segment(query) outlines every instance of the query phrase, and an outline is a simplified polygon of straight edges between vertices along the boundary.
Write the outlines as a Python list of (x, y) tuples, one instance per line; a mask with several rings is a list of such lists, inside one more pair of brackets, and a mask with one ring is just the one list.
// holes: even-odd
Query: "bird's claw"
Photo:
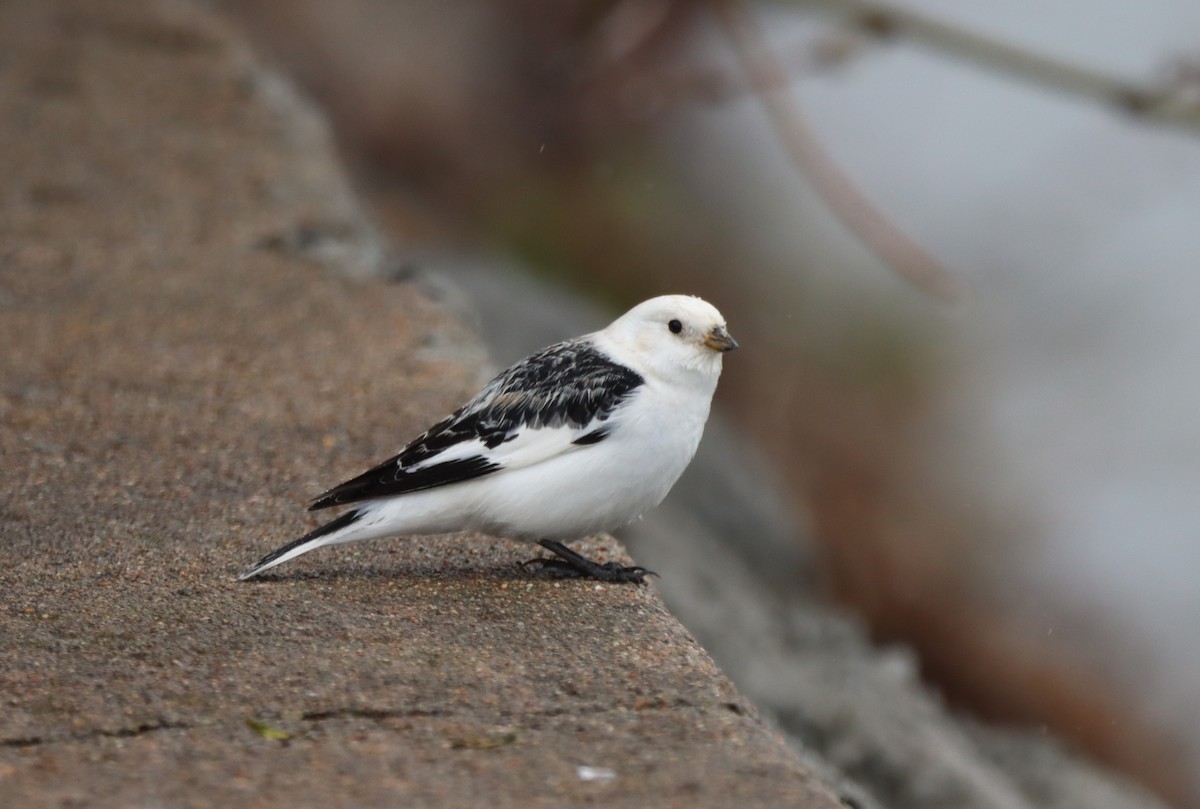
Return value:
[(588, 565), (583, 565), (561, 559), (539, 557), (523, 562), (522, 567), (530, 573), (556, 579), (592, 579), (604, 582), (645, 584), (645, 577), (650, 576), (658, 577), (657, 573), (640, 566), (623, 566), (616, 562), (600, 564), (588, 560)]

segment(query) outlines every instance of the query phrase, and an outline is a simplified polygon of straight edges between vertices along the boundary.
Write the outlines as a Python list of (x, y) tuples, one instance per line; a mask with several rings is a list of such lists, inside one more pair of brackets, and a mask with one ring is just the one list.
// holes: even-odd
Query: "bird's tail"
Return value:
[(366, 512), (361, 509), (352, 509), (309, 533), (273, 551), (239, 576), (239, 580), (245, 580), (256, 576), (273, 567), (314, 549), (330, 544), (348, 541), (353, 538), (346, 535), (345, 530), (357, 522)]

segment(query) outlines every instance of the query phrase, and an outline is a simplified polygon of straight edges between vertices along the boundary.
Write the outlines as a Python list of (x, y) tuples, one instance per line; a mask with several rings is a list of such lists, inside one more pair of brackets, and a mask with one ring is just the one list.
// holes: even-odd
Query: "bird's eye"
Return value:
[(669, 320), (668, 327), (672, 333), (677, 334), (681, 333), (683, 326), (680, 320), (676, 319)]

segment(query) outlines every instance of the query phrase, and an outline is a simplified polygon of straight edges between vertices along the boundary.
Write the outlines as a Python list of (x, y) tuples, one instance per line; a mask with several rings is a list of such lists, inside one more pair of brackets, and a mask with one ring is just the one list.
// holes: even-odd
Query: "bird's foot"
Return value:
[(549, 540), (541, 540), (539, 544), (561, 558), (535, 558), (524, 563), (523, 567), (531, 572), (552, 578), (580, 578), (619, 583), (629, 583), (644, 584), (646, 576), (657, 576), (658, 574), (639, 566), (623, 566), (615, 562), (610, 562), (602, 564), (589, 559), (571, 550), (560, 542)]
[(591, 562), (585, 567), (572, 564), (560, 559), (536, 558), (523, 563), (525, 569), (533, 573), (550, 578), (592, 579), (609, 582), (645, 584), (645, 576), (657, 574), (639, 566), (622, 566), (614, 562), (602, 564)]

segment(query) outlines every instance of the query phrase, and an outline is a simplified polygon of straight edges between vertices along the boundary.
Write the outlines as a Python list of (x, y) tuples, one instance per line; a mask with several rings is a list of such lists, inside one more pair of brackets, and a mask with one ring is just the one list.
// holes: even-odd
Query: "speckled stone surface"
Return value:
[[(171, 0), (11, 0), (0, 5), (0, 522), (0, 790), (5, 806), (571, 806), (837, 806), (837, 802), (745, 702), (649, 588), (531, 580), (519, 566), (532, 549), (482, 537), (387, 541), (318, 551), (257, 582), (235, 582), (236, 572), (315, 523), (303, 508), (306, 498), (360, 470), (452, 408), (478, 384), (483, 355), (473, 335), (418, 285), (366, 273), (381, 255), (332, 156), (322, 123), (202, 9)], [(600, 538), (587, 549), (601, 558), (625, 555), (614, 541)]]

